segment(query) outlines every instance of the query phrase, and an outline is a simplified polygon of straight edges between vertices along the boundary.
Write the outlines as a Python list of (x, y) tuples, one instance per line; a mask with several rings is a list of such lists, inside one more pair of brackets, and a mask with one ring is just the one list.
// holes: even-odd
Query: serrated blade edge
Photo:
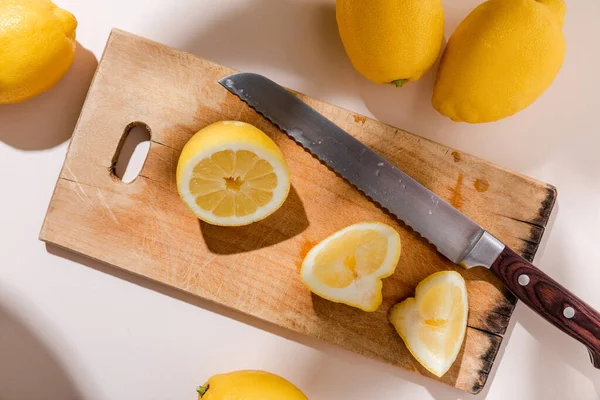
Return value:
[(455, 263), (460, 263), (475, 245), (485, 232), (480, 226), (401, 170), (346, 132), (278, 84), (261, 75), (250, 73), (238, 73), (218, 80), (220, 84), (278, 127), (300, 145), (349, 182), (377, 204), (398, 218), (434, 245), (438, 251)]

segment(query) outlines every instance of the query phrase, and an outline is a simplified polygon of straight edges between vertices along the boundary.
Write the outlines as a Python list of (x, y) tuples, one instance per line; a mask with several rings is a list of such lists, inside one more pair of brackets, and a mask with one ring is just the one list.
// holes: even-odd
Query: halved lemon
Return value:
[(382, 279), (388, 277), (394, 273), (401, 254), (401, 243), (399, 234), (391, 227), (381, 223), (367, 222), (349, 226), (335, 233), (322, 241), (309, 251), (302, 264), (301, 271), (301, 278), (303, 282), (312, 292), (330, 301), (342, 303), (370, 312), (377, 310), (382, 302)]
[(461, 348), (466, 332), (468, 312), (468, 300), (465, 282), (459, 273), (452, 271), (445, 271), (432, 274), (417, 285), (415, 298), (409, 298), (394, 306), (390, 312), (389, 319), (413, 356), (429, 371), (439, 377), (443, 376), (455, 361)]
[(238, 226), (247, 225), (265, 218), (277, 210), (286, 199), (290, 189), (290, 173), (282, 154), (277, 145), (262, 131), (250, 124), (234, 121), (222, 121), (211, 124), (199, 131), (187, 142), (182, 151), (177, 166), (177, 184), (179, 193), (182, 199), (198, 218), (210, 224), (224, 226)]

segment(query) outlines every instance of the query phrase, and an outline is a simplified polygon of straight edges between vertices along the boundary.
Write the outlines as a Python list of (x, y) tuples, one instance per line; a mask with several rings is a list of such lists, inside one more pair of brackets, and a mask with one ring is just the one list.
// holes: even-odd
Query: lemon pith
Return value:
[(349, 226), (335, 233), (322, 241), (310, 250), (302, 263), (301, 272), (302, 282), (314, 293), (328, 300), (346, 304), (370, 312), (377, 310), (382, 302), (382, 280), (394, 273), (401, 251), (400, 235), (392, 228), (382, 223), (368, 222)]
[(75, 35), (77, 24), (75, 17), (69, 12), (59, 8), (49, 0), (1, 0), (0, 5), (0, 104), (18, 103), (35, 96), (53, 87), (66, 73), (73, 62), (76, 48)]
[(443, 376), (455, 361), (464, 340), (468, 314), (468, 299), (465, 282), (461, 275), (453, 271), (445, 271), (433, 274), (421, 281), (416, 289), (415, 298), (411, 297), (396, 305), (391, 309), (389, 319), (413, 356), (427, 369), (438, 377)]
[(277, 210), (284, 202), (289, 192), (290, 186), (289, 171), (280, 149), (266, 134), (250, 124), (234, 121), (220, 121), (207, 126), (194, 135), (185, 145), (180, 156), (177, 169), (177, 183), (180, 196), (199, 219), (215, 225), (230, 226), (246, 225), (265, 218)]

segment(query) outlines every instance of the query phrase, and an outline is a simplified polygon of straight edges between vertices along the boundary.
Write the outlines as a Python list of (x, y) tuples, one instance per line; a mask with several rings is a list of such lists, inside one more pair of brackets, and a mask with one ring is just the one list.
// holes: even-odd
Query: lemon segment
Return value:
[(390, 276), (394, 272), (400, 257), (401, 249), (400, 235), (390, 226), (380, 223), (359, 223), (340, 230), (322, 241), (309, 251), (302, 264), (301, 271), (301, 278), (303, 282), (311, 291), (320, 296), (331, 301), (342, 303), (370, 312), (377, 310), (382, 302), (382, 279)]
[(177, 169), (177, 185), (180, 196), (199, 219), (211, 224), (225, 226), (237, 226), (246, 225), (265, 218), (277, 210), (286, 199), (290, 188), (290, 176), (288, 167), (279, 148), (266, 134), (250, 124), (240, 122), (222, 121), (210, 125), (196, 133), (185, 145), (180, 156)]
[(414, 298), (409, 298), (393, 307), (390, 313), (389, 319), (413, 356), (428, 370), (439, 377), (443, 376), (455, 361), (463, 343), (467, 325), (468, 309), (468, 299), (465, 281), (459, 273), (451, 271), (445, 271), (431, 275), (418, 284)]

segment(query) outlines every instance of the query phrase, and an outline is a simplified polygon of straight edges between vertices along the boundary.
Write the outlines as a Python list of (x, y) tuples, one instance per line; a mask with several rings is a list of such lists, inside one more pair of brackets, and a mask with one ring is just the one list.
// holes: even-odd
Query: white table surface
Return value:
[[(195, 386), (214, 373), (245, 368), (270, 370), (288, 378), (303, 389), (312, 400), (470, 399), (471, 395), (339, 349), (287, 332), (140, 280), (60, 250), (47, 248), (37, 237), (88, 86), (111, 28), (118, 27), (235, 68), (266, 74), (289, 87), (430, 138), (558, 186), (559, 199), (535, 263), (577, 293), (590, 304), (600, 309), (600, 156), (600, 131), (595, 120), (600, 113), (600, 46), (600, 2), (596, 0), (569, 1), (564, 31), (569, 46), (564, 66), (551, 88), (532, 106), (516, 116), (496, 123), (474, 126), (453, 123), (437, 114), (429, 105), (433, 74), (402, 89), (372, 85), (353, 71), (338, 39), (334, 15), (334, 0), (60, 0), (56, 3), (74, 13), (79, 20), (77, 57), (69, 74), (52, 90), (26, 103), (0, 107), (0, 334), (0, 400), (39, 399), (193, 399)], [(584, 347), (563, 335), (519, 303), (487, 387), (478, 399), (565, 399), (588, 400), (600, 398), (600, 371), (593, 370)], [(446, 38), (478, 0), (446, 1)]]

